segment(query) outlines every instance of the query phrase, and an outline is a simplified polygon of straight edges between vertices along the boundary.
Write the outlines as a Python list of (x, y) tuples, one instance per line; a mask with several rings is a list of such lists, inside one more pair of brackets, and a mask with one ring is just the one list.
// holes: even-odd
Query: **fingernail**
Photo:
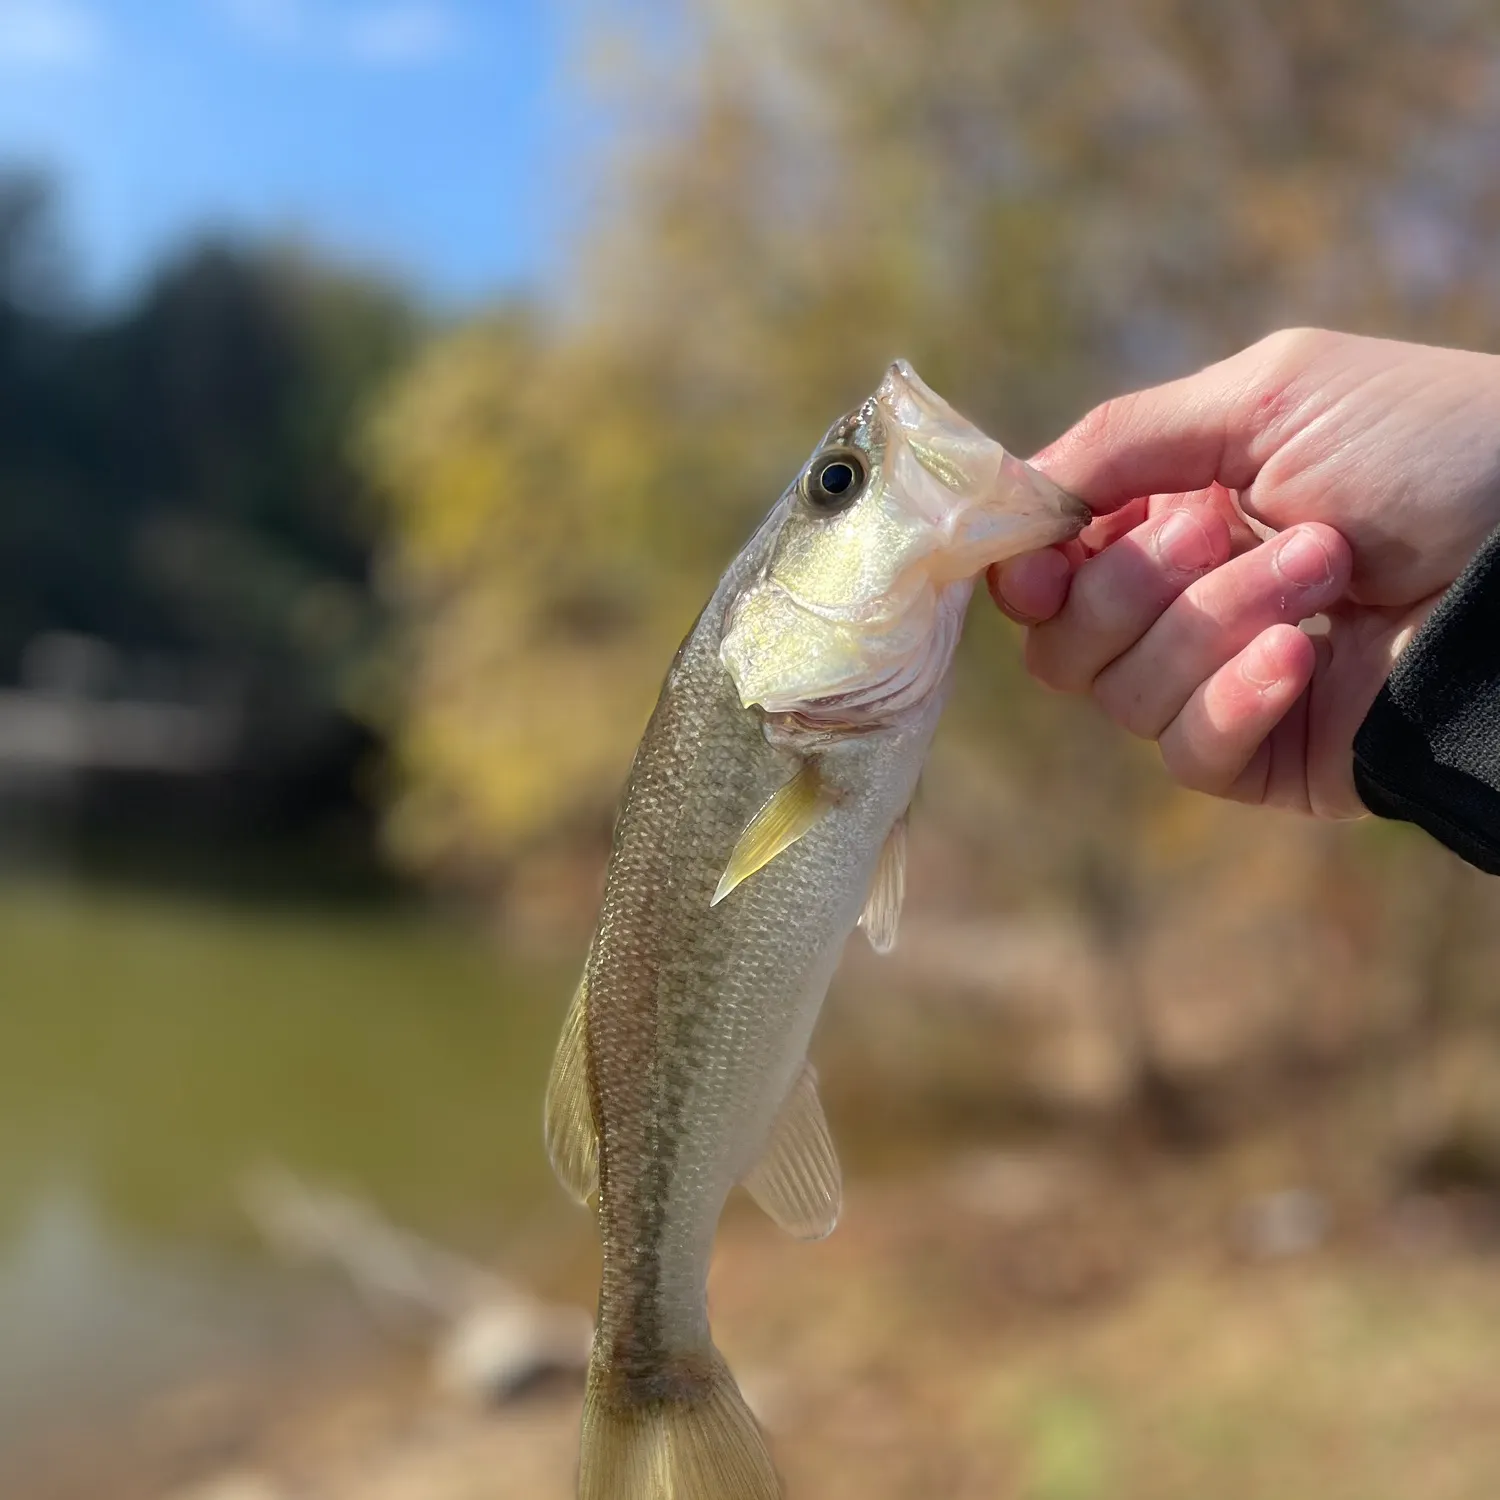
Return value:
[(1193, 573), (1205, 571), (1215, 563), (1213, 544), (1206, 529), (1198, 518), (1185, 509), (1176, 509), (1167, 515), (1155, 532), (1154, 549), (1161, 560), (1176, 572)]
[(1258, 650), (1250, 655), (1242, 664), (1241, 673), (1243, 680), (1249, 685), (1265, 693), (1277, 686), (1287, 674), (1276, 665), (1274, 657), (1264, 650)]
[(1310, 589), (1328, 584), (1333, 576), (1331, 558), (1320, 536), (1315, 531), (1299, 530), (1291, 533), (1278, 542), (1272, 560), (1279, 574), (1289, 583), (1301, 588)]
[(1055, 583), (1067, 575), (1071, 569), (1067, 558), (1057, 550), (1050, 548), (1019, 556), (1002, 565), (1002, 573), (1019, 573), (1023, 570), (1034, 582)]

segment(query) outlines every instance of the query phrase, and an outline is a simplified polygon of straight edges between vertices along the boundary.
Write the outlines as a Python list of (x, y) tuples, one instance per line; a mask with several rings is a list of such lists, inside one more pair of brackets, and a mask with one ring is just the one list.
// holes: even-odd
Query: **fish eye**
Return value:
[(868, 480), (868, 470), (863, 456), (854, 448), (835, 448), (818, 455), (807, 468), (802, 485), (803, 495), (815, 509), (825, 513), (836, 513), (849, 507), (859, 498)]

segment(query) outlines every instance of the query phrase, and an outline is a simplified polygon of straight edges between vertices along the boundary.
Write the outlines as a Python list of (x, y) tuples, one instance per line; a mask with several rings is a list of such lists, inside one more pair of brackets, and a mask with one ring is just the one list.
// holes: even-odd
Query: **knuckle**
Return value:
[(1151, 601), (1142, 599), (1142, 580), (1133, 575), (1140, 570), (1129, 567), (1134, 555), (1127, 549), (1105, 553), (1085, 564), (1078, 572), (1070, 598), (1071, 611), (1089, 634), (1110, 642), (1134, 639), (1145, 632), (1161, 607), (1150, 608)]
[(1256, 406), (1264, 413), (1273, 413), (1295, 379), (1307, 366), (1341, 339), (1343, 335), (1315, 326), (1296, 326), (1278, 330), (1264, 337), (1245, 351), (1251, 373), (1251, 393)]
[(1136, 393), (1125, 393), (1110, 398), (1092, 408), (1071, 428), (1062, 441), (1068, 449), (1101, 457), (1107, 474), (1110, 455), (1114, 454), (1132, 427), (1137, 406)]
[(1122, 672), (1107, 669), (1094, 680), (1093, 695), (1096, 702), (1110, 720), (1135, 737), (1146, 740), (1155, 740), (1161, 732), (1160, 712), (1148, 696), (1145, 685)]
[(1265, 336), (1252, 346), (1252, 351), (1260, 356), (1260, 363), (1276, 367), (1299, 366), (1334, 342), (1340, 336), (1328, 330), (1314, 326), (1303, 325), (1281, 328)]
[(1088, 446), (1107, 446), (1106, 440), (1117, 431), (1120, 425), (1121, 413), (1120, 408), (1129, 398), (1125, 396), (1116, 396), (1094, 406), (1076, 424), (1074, 430), (1080, 442)]
[(1084, 685), (1080, 680), (1077, 665), (1054, 632), (1044, 625), (1033, 627), (1028, 631), (1024, 653), (1024, 659), (1027, 671), (1040, 685), (1057, 692), (1076, 692)]
[(1067, 607), (1080, 632), (1106, 649), (1099, 659), (1101, 665), (1141, 639), (1190, 580), (1166, 572), (1160, 559), (1130, 534), (1081, 566), (1075, 575)]

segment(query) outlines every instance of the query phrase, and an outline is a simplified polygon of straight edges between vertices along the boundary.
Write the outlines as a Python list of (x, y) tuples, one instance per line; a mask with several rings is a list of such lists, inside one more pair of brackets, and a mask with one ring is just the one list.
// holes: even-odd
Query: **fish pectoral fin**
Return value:
[(744, 1187), (773, 1220), (794, 1237), (807, 1240), (821, 1239), (833, 1231), (840, 1213), (842, 1193), (840, 1167), (818, 1091), (815, 1069), (806, 1061), (777, 1118), (762, 1156), (743, 1180)]
[(586, 1009), (586, 981), (581, 979), (569, 1008), (547, 1085), (544, 1112), (546, 1149), (559, 1181), (578, 1202), (585, 1205), (598, 1191), (598, 1143), (588, 1088)]
[(814, 763), (807, 762), (781, 787), (773, 794), (746, 827), (736, 844), (710, 903), (715, 906), (740, 884), (794, 844), (819, 822), (834, 803)]
[(882, 847), (864, 908), (858, 922), (876, 953), (888, 953), (894, 947), (904, 895), (907, 846), (907, 814), (903, 813), (892, 828)]

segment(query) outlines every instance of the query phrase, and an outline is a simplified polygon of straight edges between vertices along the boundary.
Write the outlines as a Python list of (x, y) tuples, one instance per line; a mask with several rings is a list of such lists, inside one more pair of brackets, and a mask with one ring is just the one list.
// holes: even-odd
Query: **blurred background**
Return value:
[[(437, 0), (0, 0), (0, 1491), (10, 1500), (449, 1500), (570, 1494), (595, 1234), (552, 1184), (539, 1141), (541, 1085), (596, 907), (613, 804), (668, 659), (720, 571), (822, 432), (898, 353), (1008, 445), (1029, 452), (1109, 392), (1181, 373), (1290, 322), (1500, 348), (1500, 12), (1483, 0), (583, 0), (552, 6)], [(1500, 893), (1421, 836), (1394, 825), (1317, 827), (1171, 792), (1151, 753), (1023, 679), (1014, 631), (981, 601), (913, 822), (909, 912), (891, 960), (852, 944), (815, 1047), (850, 1181), (845, 1223), (824, 1245), (796, 1246), (736, 1201), (725, 1219), (713, 1287), (716, 1327), (798, 1496), (1114, 1500), (1283, 1496), (1480, 1500), (1500, 1483)]]

